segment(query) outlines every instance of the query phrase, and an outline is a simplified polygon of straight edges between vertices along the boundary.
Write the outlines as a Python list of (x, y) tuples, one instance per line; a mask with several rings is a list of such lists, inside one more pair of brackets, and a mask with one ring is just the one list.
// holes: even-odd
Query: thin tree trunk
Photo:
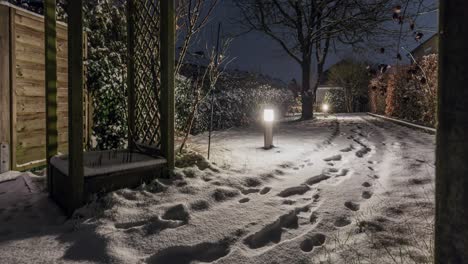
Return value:
[(192, 129), (195, 118), (195, 114), (197, 110), (199, 103), (200, 91), (198, 91), (196, 95), (196, 99), (193, 106), (191, 110), (190, 116), (185, 127), (185, 133), (184, 138), (181, 144), (179, 149), (179, 153), (182, 153), (183, 150), (190, 134)]
[(330, 40), (331, 40), (329, 35), (327, 35), (324, 44), (323, 51), (322, 48), (322, 42), (323, 41), (319, 40), (316, 42), (315, 53), (317, 61), (317, 72), (316, 70), (317, 76), (316, 81), (315, 81), (313, 89), (313, 104), (315, 104), (316, 98), (316, 94), (322, 78), (324, 70), (324, 65), (327, 57), (330, 44)]
[(468, 82), (468, 53), (466, 49), (468, 45), (468, 29), (467, 25), (468, 2), (464, 0), (439, 1), (439, 35), (440, 39), (439, 54), (439, 79), (438, 102), (437, 144), (436, 157), (436, 210), (435, 233), (435, 263), (442, 264), (468, 263), (468, 94), (466, 86)]
[(305, 59), (301, 65), (302, 69), (302, 91), (301, 95), (302, 103), (302, 119), (305, 120), (312, 119), (313, 117), (313, 93), (312, 93), (310, 88), (311, 72), (311, 63), (310, 59)]
[(352, 96), (350, 94), (349, 88), (344, 87), (346, 88), (344, 88), (345, 98), (345, 102), (346, 110), (349, 114), (352, 110)]

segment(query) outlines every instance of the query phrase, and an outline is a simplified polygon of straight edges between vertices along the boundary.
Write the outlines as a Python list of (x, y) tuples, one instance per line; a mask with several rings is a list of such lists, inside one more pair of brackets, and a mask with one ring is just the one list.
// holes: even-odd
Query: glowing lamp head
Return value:
[(327, 104), (323, 104), (322, 107), (323, 112), (328, 112), (329, 108), (329, 105)]
[(274, 113), (273, 109), (264, 109), (264, 111), (263, 118), (265, 122), (273, 122), (274, 120)]

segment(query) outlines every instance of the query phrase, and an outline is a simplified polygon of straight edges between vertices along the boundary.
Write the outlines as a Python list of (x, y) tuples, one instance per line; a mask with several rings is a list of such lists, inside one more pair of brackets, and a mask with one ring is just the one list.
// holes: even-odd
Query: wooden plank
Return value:
[(16, 69), (16, 38), (13, 36), (16, 36), (16, 27), (14, 18), (16, 13), (16, 9), (10, 8), (9, 20), (10, 30), (10, 70), (10, 131), (10, 167), (12, 170), (16, 170), (16, 144), (17, 140), (16, 131), (16, 119), (17, 115), (16, 94), (15, 90), (16, 84), (16, 71), (13, 69)]
[[(46, 145), (46, 137), (44, 137), (44, 131), (45, 130), (42, 129), (38, 130), (33, 130), (25, 132), (19, 132), (18, 135), (18, 142), (17, 146), (22, 147), (20, 148), (39, 147), (45, 147)], [(57, 133), (57, 142), (67, 142), (67, 139), (68, 133), (62, 131), (59, 133)], [(39, 158), (44, 159), (45, 157), (46, 156), (42, 156)]]
[(45, 0), (44, 4), (45, 6), (44, 30), (45, 54), (45, 88), (46, 110), (46, 128), (45, 133), (46, 135), (44, 143), (46, 147), (46, 162), (48, 167), (47, 172), (47, 179), (49, 192), (52, 190), (50, 168), (50, 159), (58, 153), (58, 139), (57, 116), (57, 47), (56, 40), (57, 36), (56, 27), (56, 0)]
[[(17, 103), (16, 105), (18, 113), (17, 115), (29, 114), (34, 113), (45, 113), (46, 109), (46, 106), (45, 97), (42, 97), (43, 100), (39, 100), (38, 101), (36, 97), (17, 97)], [(58, 107), (58, 112), (64, 111), (67, 107), (67, 102), (63, 100), (62, 101), (58, 101), (57, 105)]]
[[(28, 80), (32, 80), (45, 82), (45, 71), (43, 70), (34, 70), (22, 68), (21, 66), (17, 64), (16, 75), (18, 79)], [(57, 72), (57, 80), (61, 82), (63, 82), (67, 81), (68, 75), (65, 73), (61, 73)]]
[[(17, 25), (27, 29), (30, 30), (39, 32), (43, 34), (44, 34), (45, 30), (45, 29), (42, 25), (44, 21), (44, 19), (39, 19), (29, 16), (23, 12), (18, 12), (17, 17), (16, 15), (15, 21)], [(56, 26), (57, 36), (58, 38), (62, 38), (66, 39), (67, 37), (66, 26), (58, 24)]]
[(1, 148), (0, 173), (2, 173), (9, 170), (11, 166), (10, 161), (10, 149), (6, 149), (11, 147), (10, 140), (11, 136), (10, 121), (10, 76), (11, 78), (10, 69), (10, 39), (9, 16), (9, 8), (5, 6), (0, 6), (0, 142)]
[[(20, 53), (17, 56), (18, 63), (31, 63), (40, 65), (44, 65), (44, 60), (43, 56), (37, 56), (37, 54), (28, 50), (25, 50), (21, 48), (21, 47), (16, 50)], [(57, 57), (57, 61), (58, 67), (62, 67), (67, 68), (66, 63), (67, 65), (67, 55), (63, 55), (65, 56), (59, 56)]]
[(10, 52), (9, 13), (9, 8), (5, 6), (0, 6), (0, 142), (9, 143), (10, 139), (10, 118), (9, 114), (10, 110), (10, 65), (10, 60), (9, 56)]
[(174, 117), (175, 109), (174, 94), (175, 80), (174, 76), (175, 54), (175, 15), (174, 0), (168, 0), (166, 1), (160, 1), (161, 19), (160, 53), (161, 61), (161, 140), (162, 152), (167, 161), (167, 163), (169, 170), (174, 169)]
[(68, 2), (68, 36), (69, 42), (68, 47), (69, 63), (69, 72), (68, 76), (69, 90), (68, 104), (69, 110), (69, 159), (70, 199), (70, 203), (69, 213), (78, 208), (82, 205), (83, 199), (84, 170), (83, 165), (83, 23), (82, 0), (75, 0)]

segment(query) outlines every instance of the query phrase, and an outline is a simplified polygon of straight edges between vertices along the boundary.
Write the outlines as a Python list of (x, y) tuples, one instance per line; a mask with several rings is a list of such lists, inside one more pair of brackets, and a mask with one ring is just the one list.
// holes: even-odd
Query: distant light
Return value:
[(329, 105), (327, 104), (323, 104), (322, 107), (323, 112), (328, 112), (329, 108)]
[(274, 120), (274, 111), (271, 109), (264, 109), (264, 121), (267, 122), (273, 122)]

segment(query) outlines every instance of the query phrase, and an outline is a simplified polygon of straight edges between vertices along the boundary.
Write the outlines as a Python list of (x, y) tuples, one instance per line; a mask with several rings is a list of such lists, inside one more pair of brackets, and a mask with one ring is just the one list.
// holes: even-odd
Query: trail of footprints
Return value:
[[(313, 225), (317, 222), (318, 216), (316, 212), (312, 212), (308, 219), (310, 223), (301, 223), (302, 216), (300, 215), (311, 211), (309, 206), (302, 206), (294, 209), (288, 213), (280, 216), (273, 222), (265, 226), (258, 231), (246, 237), (242, 242), (251, 249), (257, 249), (277, 244), (284, 240), (283, 236), (287, 233), (289, 240), (301, 234), (301, 226), (308, 224)], [(319, 233), (311, 234), (307, 234), (300, 244), (301, 251), (310, 252), (315, 247), (323, 245), (326, 239), (326, 235)], [(298, 230), (292, 234), (291, 236), (291, 230)]]
[[(256, 249), (277, 244), (283, 241), (286, 232), (290, 239), (300, 234), (301, 225), (316, 225), (320, 217), (317, 212), (311, 211), (310, 207), (320, 199), (320, 193), (315, 193), (311, 204), (302, 207), (298, 207), (283, 215), (273, 222), (263, 227), (258, 231), (247, 236), (241, 241), (251, 249)], [(167, 260), (176, 261), (175, 263), (189, 263), (193, 261), (209, 262), (214, 261), (229, 254), (231, 245), (236, 241), (225, 240), (214, 243), (203, 243), (192, 246), (179, 246), (168, 248), (149, 258), (147, 263), (163, 263)], [(160, 217), (156, 217), (150, 221), (152, 226), (146, 228), (154, 233), (169, 228), (175, 228), (187, 224), (190, 218), (187, 208), (181, 204), (170, 208)], [(286, 188), (276, 195), (284, 199), (295, 195), (303, 195), (312, 190), (313, 187), (319, 183), (330, 179), (348, 175), (349, 169), (329, 168), (321, 174), (309, 178), (302, 185)], [(266, 195), (271, 191), (271, 187), (261, 187), (262, 181), (254, 177), (245, 179), (244, 185), (246, 188), (234, 191), (220, 187), (213, 192), (212, 196), (216, 202), (221, 202), (235, 197), (240, 194), (247, 195), (253, 194)], [(326, 235), (319, 233), (305, 235), (299, 246), (302, 251), (309, 252), (315, 247), (323, 245), (326, 240)], [(265, 180), (285, 173), (281, 170), (291, 168), (295, 170), (314, 165), (307, 159), (297, 166), (291, 163), (286, 163), (279, 166), (281, 168), (269, 174), (261, 175), (261, 179)], [(190, 208), (195, 211), (207, 210), (211, 204), (204, 200), (199, 200), (191, 203)], [(356, 156), (361, 158), (367, 154), (371, 149), (358, 139), (351, 137), (361, 148), (356, 151)], [(351, 224), (350, 218), (346, 216), (336, 218), (333, 224), (337, 227), (343, 227)], [(125, 223), (115, 226), (119, 228), (131, 228), (143, 225), (148, 225), (147, 222)], [(352, 211), (359, 211), (360, 204), (350, 201), (346, 201), (344, 206)], [(342, 155), (338, 154), (324, 159), (330, 166), (334, 166), (333, 162), (342, 160)], [(339, 124), (334, 127), (334, 133), (327, 140), (328, 145), (339, 133)], [(372, 192), (366, 190), (362, 192), (362, 199), (368, 199), (372, 198)], [(237, 201), (242, 204), (250, 201), (250, 197), (243, 197)], [(355, 150), (352, 144), (348, 148), (342, 149), (341, 152), (349, 152)], [(365, 182), (361, 185), (367, 189), (372, 186), (369, 182)], [(284, 200), (285, 204), (294, 204), (295, 200)], [(363, 133), (357, 132), (360, 136), (365, 137)], [(302, 215), (310, 213), (307, 218)], [(309, 220), (304, 223), (304, 219)], [(294, 230), (298, 232), (289, 232)]]

